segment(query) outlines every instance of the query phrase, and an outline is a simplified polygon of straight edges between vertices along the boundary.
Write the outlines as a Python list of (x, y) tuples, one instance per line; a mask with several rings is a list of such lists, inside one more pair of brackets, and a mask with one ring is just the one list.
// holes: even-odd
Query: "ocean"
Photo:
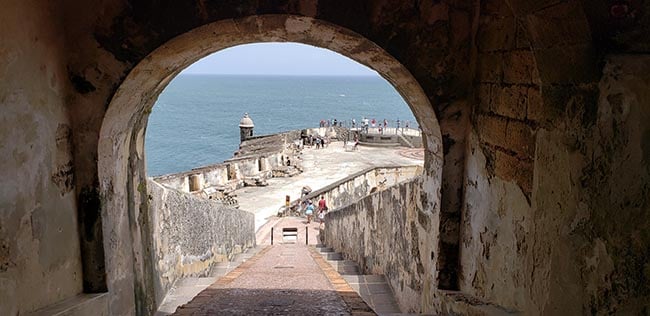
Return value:
[(246, 112), (255, 123), (254, 135), (260, 135), (318, 126), (321, 120), (350, 121), (354, 119), (359, 123), (363, 117), (380, 121), (387, 119), (393, 127), (396, 120), (410, 121), (411, 127), (417, 126), (414, 116), (403, 99), (389, 83), (379, 76), (338, 77), (334, 76), (206, 75), (182, 74), (174, 79), (160, 95), (154, 106), (147, 125), (145, 144), (148, 175), (154, 176), (184, 171), (202, 166), (221, 162), (232, 157), (239, 145), (239, 121)]

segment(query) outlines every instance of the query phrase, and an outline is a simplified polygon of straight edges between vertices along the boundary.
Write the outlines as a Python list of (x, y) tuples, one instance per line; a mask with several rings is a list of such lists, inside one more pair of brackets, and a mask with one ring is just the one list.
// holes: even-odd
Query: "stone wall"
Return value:
[(72, 131), (67, 105), (68, 90), (75, 78), (69, 76), (66, 65), (67, 51), (62, 40), (65, 30), (60, 20), (61, 8), (58, 4), (38, 1), (4, 1), (0, 14), (0, 104), (0, 315), (21, 315), (79, 294), (84, 289), (75, 186)]
[(195, 197), (172, 189), (168, 189), (150, 180), (147, 187), (149, 196), (153, 239), (154, 283), (156, 305), (160, 304), (165, 295), (176, 280), (189, 276), (207, 276), (213, 263), (227, 261), (235, 255), (254, 245), (255, 241), (254, 220), (254, 214), (246, 211), (227, 207), (218, 202)]
[(199, 177), (201, 189), (214, 186), (228, 188), (232, 190), (240, 188), (244, 185), (244, 179), (251, 177), (263, 177), (270, 178), (272, 169), (282, 164), (283, 153), (274, 153), (258, 157), (238, 158), (232, 159), (225, 162), (193, 169), (189, 171), (161, 176), (155, 177), (155, 181), (168, 187), (186, 192), (197, 191), (190, 188), (191, 178), (195, 176)]
[(421, 249), (436, 241), (420, 238), (419, 228), (431, 226), (429, 215), (424, 211), (421, 203), (422, 185), (422, 178), (414, 178), (368, 196), (354, 203), (329, 212), (326, 216), (326, 227), (324, 231), (324, 240), (326, 245), (342, 253), (345, 258), (357, 262), (364, 274), (384, 274), (393, 289), (399, 304), (403, 312), (421, 312), (422, 296), (425, 287), (424, 282), (426, 271), (421, 261), (429, 254)]
[[(650, 219), (647, 199), (650, 176), (648, 152), (650, 85), (641, 76), (650, 70), (650, 57), (629, 55), (608, 57), (602, 78), (598, 84), (584, 84), (580, 86), (553, 86), (557, 99), (527, 99), (529, 110), (553, 105), (555, 111), (543, 111), (523, 122), (510, 118), (492, 118), (486, 121), (483, 110), (505, 106), (503, 99), (479, 99), (487, 105), (479, 107), (476, 124), (469, 141), (463, 213), (460, 290), (488, 302), (534, 315), (603, 313), (646, 314), (650, 307), (650, 249)], [(508, 131), (525, 123), (526, 138), (513, 137)], [(506, 141), (496, 148), (491, 144)]]
[(198, 176), (201, 188), (214, 187), (225, 187), (233, 190), (244, 186), (244, 179), (254, 177), (270, 178), (272, 174), (272, 169), (284, 165), (285, 151), (282, 145), (272, 150), (268, 148), (263, 152), (249, 153), (245, 156), (232, 158), (221, 163), (195, 168), (189, 171), (171, 174), (155, 177), (155, 181), (168, 187), (186, 192), (197, 191), (190, 188), (191, 177)]
[[(336, 209), (343, 206), (351, 204), (365, 197), (374, 192), (383, 190), (400, 182), (422, 175), (423, 168), (421, 166), (413, 165), (414, 166), (378, 167), (363, 170), (326, 186), (307, 195), (304, 199), (311, 199), (316, 203), (320, 200), (320, 196), (324, 196), (329, 209)], [(298, 203), (300, 199), (293, 202)]]

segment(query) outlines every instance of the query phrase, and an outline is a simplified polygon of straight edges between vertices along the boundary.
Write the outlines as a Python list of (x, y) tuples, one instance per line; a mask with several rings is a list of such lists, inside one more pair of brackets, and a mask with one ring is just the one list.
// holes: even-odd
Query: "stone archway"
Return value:
[[(442, 158), (441, 132), (434, 110), (422, 88), (407, 69), (379, 46), (350, 30), (313, 18), (284, 15), (263, 15), (234, 20), (223, 20), (200, 27), (174, 38), (154, 51), (135, 66), (116, 91), (105, 115), (100, 133), (98, 167), (100, 192), (102, 199), (102, 214), (109, 290), (112, 302), (121, 302), (111, 307), (111, 312), (118, 313), (123, 306), (134, 305), (139, 313), (152, 309), (153, 299), (148, 292), (151, 287), (151, 254), (149, 249), (151, 230), (146, 220), (147, 206), (144, 137), (148, 116), (158, 95), (179, 72), (202, 57), (225, 48), (242, 44), (258, 42), (298, 42), (332, 50), (348, 57), (375, 70), (395, 87), (410, 107), (423, 130), (425, 150), (424, 193), (423, 206), (430, 219), (429, 230), (419, 226), (423, 257), (422, 261), (427, 273), (429, 289), (435, 287), (436, 265), (434, 254), (437, 248), (437, 236)], [(136, 293), (135, 298), (129, 293)]]

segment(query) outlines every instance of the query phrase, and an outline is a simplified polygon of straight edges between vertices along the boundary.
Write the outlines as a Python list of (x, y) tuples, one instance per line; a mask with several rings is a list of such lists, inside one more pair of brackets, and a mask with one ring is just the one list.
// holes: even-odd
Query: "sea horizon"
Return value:
[(158, 98), (149, 117), (145, 140), (145, 151), (148, 176), (156, 176), (186, 171), (202, 166), (216, 164), (230, 159), (240, 144), (238, 123), (244, 113), (248, 113), (254, 122), (254, 135), (265, 135), (306, 128), (318, 127), (321, 120), (349, 121), (355, 119), (359, 124), (363, 117), (380, 121), (387, 119), (393, 124), (398, 119), (412, 122), (411, 127), (418, 127), (414, 116), (400, 95), (386, 80), (379, 76), (354, 75), (350, 76), (326, 75), (283, 75), (261, 74), (254, 75), (238, 74), (234, 75), (183, 73), (174, 78)]

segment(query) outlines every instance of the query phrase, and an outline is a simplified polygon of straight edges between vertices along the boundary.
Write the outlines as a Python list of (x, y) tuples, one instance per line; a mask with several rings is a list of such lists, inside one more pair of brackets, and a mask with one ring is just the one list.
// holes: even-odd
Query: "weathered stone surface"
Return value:
[(482, 141), (491, 144), (500, 146), (505, 148), (508, 142), (506, 138), (507, 126), (508, 122), (507, 118), (491, 115), (478, 115), (476, 122), (476, 126), (479, 132)]
[(496, 88), (493, 90), (494, 94), (494, 100), (490, 108), (496, 114), (507, 117), (522, 120), (526, 118), (526, 114), (528, 103), (528, 86), (523, 86), (514, 85), (512, 86), (508, 86), (501, 88)]
[(83, 277), (74, 178), (77, 171), (74, 164), (68, 103), (69, 85), (66, 67), (66, 44), (59, 38), (65, 31), (58, 19), (52, 17), (61, 15), (57, 4), (46, 4), (35, 1), (11, 1), (2, 4), (0, 14), (0, 92), (0, 315), (21, 315), (80, 293), (83, 288)]
[(147, 185), (150, 203), (153, 240), (155, 296), (157, 305), (161, 303), (164, 297), (175, 281), (181, 278), (191, 276), (206, 276), (215, 263), (232, 260), (233, 256), (255, 245), (255, 237), (254, 214), (246, 211), (233, 208), (216, 201), (196, 197), (171, 189), (167, 189), (153, 181), (149, 181)]
[(503, 59), (502, 53), (485, 53), (483, 54), (479, 54), (478, 62), (477, 79), (482, 83), (500, 83), (503, 79), (503, 74), (504, 70)]
[(574, 45), (576, 46), (556, 47), (537, 50), (535, 54), (537, 58), (537, 66), (541, 69), (539, 73), (540, 79), (544, 84), (579, 84), (592, 82), (598, 78), (598, 68), (594, 66), (596, 62), (596, 58), (593, 49), (590, 45)]
[[(648, 70), (650, 60), (646, 57), (616, 57), (609, 61), (600, 85), (600, 99), (582, 98), (588, 104), (565, 111), (555, 118), (555, 123), (563, 127), (548, 127), (537, 131), (534, 165), (507, 153), (496, 151), (493, 164), (499, 176), (491, 177), (484, 169), (488, 162), (478, 147), (479, 139), (475, 134), (470, 139), (470, 156), (468, 162), (463, 227), (463, 237), (461, 290), (512, 310), (529, 311), (533, 314), (558, 313), (580, 314), (607, 309), (634, 314), (648, 308), (647, 275), (645, 265), (635, 263), (647, 261), (648, 248), (639, 248), (649, 240), (638, 231), (648, 228), (650, 218), (644, 203), (636, 203), (647, 189), (648, 169), (646, 165), (644, 143), (641, 139), (647, 132), (644, 123), (649, 118), (646, 108), (638, 105), (648, 101), (647, 82), (633, 74)], [(565, 89), (564, 104), (582, 93), (579, 89)], [(597, 117), (591, 119), (586, 108), (597, 106)], [(617, 289), (619, 284), (630, 284), (626, 291)], [(524, 181), (530, 173), (535, 173), (530, 184)], [(532, 189), (531, 199), (527, 199), (527, 187)], [(557, 103), (558, 98), (544, 101)], [(544, 297), (536, 293), (552, 293)], [(546, 114), (559, 115), (546, 110)]]
[(510, 50), (514, 48), (516, 43), (516, 19), (511, 16), (507, 17), (490, 17), (483, 21), (482, 22), (483, 27), (479, 28), (478, 41), (477, 45), (480, 51), (485, 52), (504, 50)]
[(504, 59), (504, 63), (509, 66), (504, 67), (503, 82), (510, 84), (539, 84), (539, 76), (535, 59), (533, 52), (529, 50), (516, 50), (505, 54)]
[(536, 49), (544, 49), (553, 47), (570, 46), (582, 44), (590, 42), (591, 36), (589, 26), (581, 7), (579, 1), (566, 1), (539, 11), (527, 17), (527, 21), (530, 35)]
[(430, 254), (424, 251), (424, 247), (436, 246), (433, 240), (422, 239), (430, 227), (432, 214), (424, 212), (420, 199), (421, 189), (421, 179), (415, 179), (390, 187), (384, 191), (373, 194), (354, 204), (329, 212), (326, 216), (325, 243), (339, 252), (343, 253), (345, 258), (357, 262), (364, 273), (373, 274), (384, 274), (393, 291), (402, 311), (421, 313), (420, 294), (423, 290), (426, 271), (432, 268), (428, 263)]

